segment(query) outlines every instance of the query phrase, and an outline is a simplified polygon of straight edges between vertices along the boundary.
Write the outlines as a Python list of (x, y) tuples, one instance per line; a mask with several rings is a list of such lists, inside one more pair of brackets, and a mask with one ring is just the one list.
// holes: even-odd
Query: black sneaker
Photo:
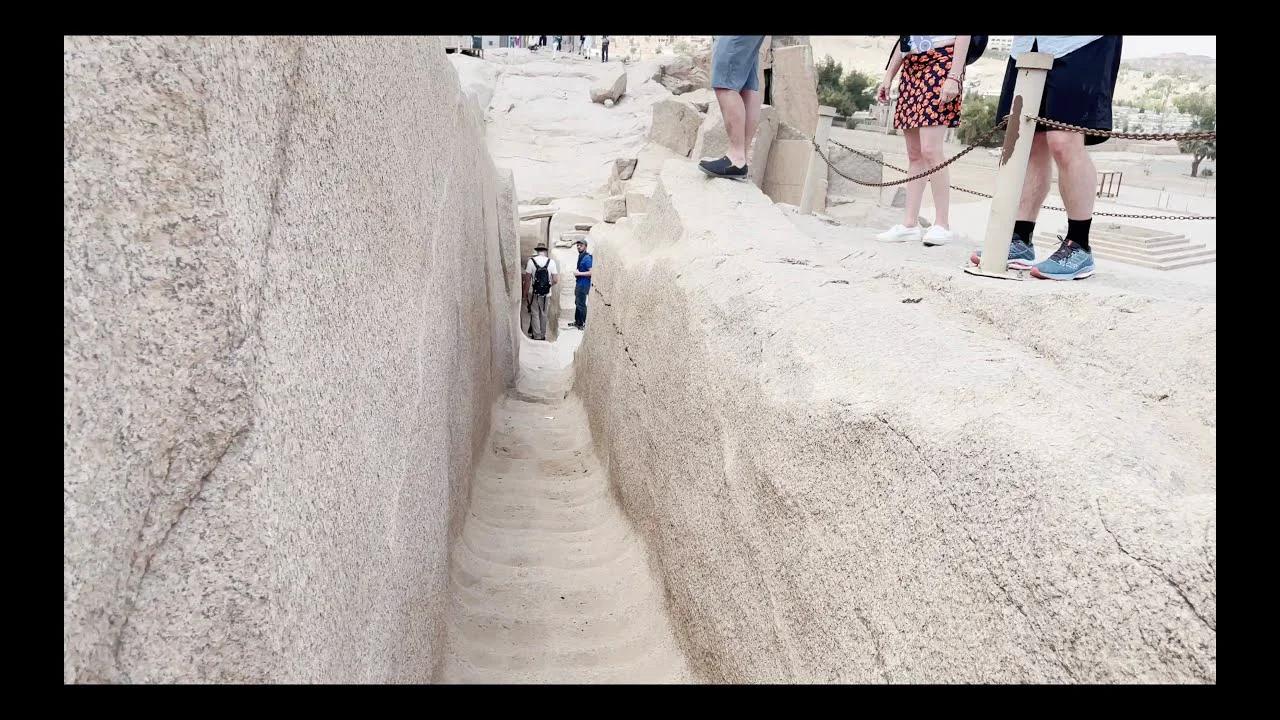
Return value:
[(727, 156), (714, 160), (703, 160), (699, 162), (699, 166), (705, 173), (714, 177), (720, 177), (742, 181), (746, 179), (748, 174), (748, 166), (745, 165), (741, 167), (734, 166)]

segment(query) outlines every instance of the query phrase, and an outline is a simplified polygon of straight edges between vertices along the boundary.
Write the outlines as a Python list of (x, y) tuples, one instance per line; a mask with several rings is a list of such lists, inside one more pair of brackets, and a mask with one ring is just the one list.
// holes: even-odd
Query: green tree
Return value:
[(823, 60), (816, 65), (817, 82), (818, 88), (829, 87), (835, 88), (839, 87), (840, 81), (843, 71), (842, 64), (836, 61), (828, 54)]
[(834, 107), (838, 114), (848, 117), (858, 110), (866, 110), (874, 99), (867, 93), (868, 87), (874, 87), (875, 80), (870, 76), (851, 69), (846, 76), (841, 64), (828, 55), (815, 66), (816, 74), (816, 88), (820, 104)]
[(851, 69), (841, 83), (843, 89), (849, 96), (853, 105), (856, 110), (865, 110), (869, 108), (874, 99), (872, 94), (878, 82), (870, 75)]
[[(1196, 131), (1216, 130), (1216, 94), (1202, 93), (1195, 93), (1176, 98), (1174, 103), (1179, 112), (1195, 116), (1192, 129)], [(1199, 176), (1199, 167), (1204, 159), (1216, 160), (1216, 140), (1183, 140), (1178, 143), (1179, 151), (1193, 155), (1193, 160), (1190, 174), (1193, 178)]]
[[(971, 92), (964, 98), (961, 120), (957, 135), (958, 139), (967, 145), (975, 143), (999, 121), (996, 117), (997, 99), (993, 97), (985, 97)], [(999, 147), (1003, 142), (1003, 137), (1000, 133), (996, 133), (980, 144), (986, 147)]]

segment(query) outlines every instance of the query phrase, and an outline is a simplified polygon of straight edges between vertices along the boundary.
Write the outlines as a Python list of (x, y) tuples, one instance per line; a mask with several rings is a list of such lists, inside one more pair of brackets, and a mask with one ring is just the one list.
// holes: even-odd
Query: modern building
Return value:
[(989, 36), (988, 41), (988, 49), (998, 51), (1007, 54), (1011, 51), (1013, 36)]

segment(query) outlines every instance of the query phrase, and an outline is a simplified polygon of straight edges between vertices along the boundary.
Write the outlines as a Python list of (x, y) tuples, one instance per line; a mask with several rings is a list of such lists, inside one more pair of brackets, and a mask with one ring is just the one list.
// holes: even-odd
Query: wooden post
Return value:
[(1038, 115), (1048, 70), (1053, 66), (1053, 56), (1046, 53), (1024, 53), (1017, 60), (1017, 78), (997, 174), (995, 189), (986, 230), (980, 267), (973, 274), (997, 277), (1010, 277), (1007, 272), (1008, 253), (1018, 206), (1024, 183), (1035, 130), (1034, 121), (1024, 119), (1023, 115)]
[[(827, 166), (815, 149), (811, 154), (803, 188), (799, 212), (803, 214), (811, 214), (816, 206), (825, 206), (825, 201), (827, 186)], [(835, 108), (828, 106), (819, 106), (819, 117), (814, 139), (818, 147), (825, 148), (835, 113)], [(751, 140), (749, 137), (746, 144), (750, 145)]]

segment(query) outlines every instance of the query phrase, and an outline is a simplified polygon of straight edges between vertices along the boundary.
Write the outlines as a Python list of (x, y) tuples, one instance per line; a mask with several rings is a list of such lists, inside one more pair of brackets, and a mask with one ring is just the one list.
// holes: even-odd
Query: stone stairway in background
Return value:
[[(1193, 244), (1182, 234), (1174, 234), (1163, 231), (1111, 223), (1100, 224), (1095, 222), (1090, 231), (1090, 242), (1095, 258), (1162, 270), (1170, 270), (1208, 263), (1216, 262), (1216, 250), (1207, 248), (1203, 243)], [(1036, 245), (1041, 248), (1056, 248), (1059, 242), (1056, 234), (1043, 232), (1037, 234)], [(1065, 225), (1058, 234), (1065, 236), (1066, 230)]]

